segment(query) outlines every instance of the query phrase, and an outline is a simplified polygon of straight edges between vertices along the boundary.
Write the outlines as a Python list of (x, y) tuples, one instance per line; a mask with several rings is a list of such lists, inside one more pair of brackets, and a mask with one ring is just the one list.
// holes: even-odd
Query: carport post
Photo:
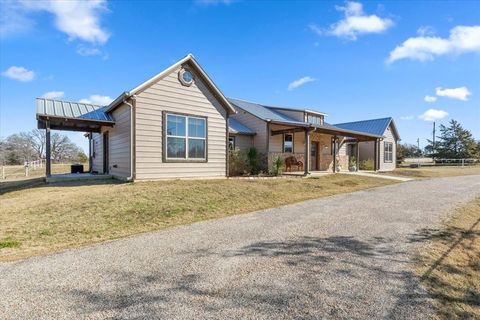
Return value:
[(378, 169), (378, 139), (376, 139), (374, 145), (374, 171), (377, 171)]
[(359, 171), (359, 141), (357, 138), (356, 149), (356, 171)]
[(49, 121), (46, 121), (45, 127), (46, 133), (46, 176), (49, 177), (51, 176), (51, 151), (50, 132), (50, 125)]
[(333, 172), (336, 173), (336, 169), (337, 163), (336, 164), (337, 142), (337, 137), (338, 136), (334, 135), (333, 142)]

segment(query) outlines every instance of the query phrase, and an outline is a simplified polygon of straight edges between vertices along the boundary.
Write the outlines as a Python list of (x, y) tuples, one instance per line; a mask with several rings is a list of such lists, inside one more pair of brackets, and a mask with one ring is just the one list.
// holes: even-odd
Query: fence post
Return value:
[(5, 180), (5, 167), (6, 166), (2, 165), (2, 180)]
[(462, 168), (464, 165), (464, 160), (466, 159), (462, 159)]
[(25, 177), (28, 177), (29, 173), (29, 169), (28, 162), (25, 166)]

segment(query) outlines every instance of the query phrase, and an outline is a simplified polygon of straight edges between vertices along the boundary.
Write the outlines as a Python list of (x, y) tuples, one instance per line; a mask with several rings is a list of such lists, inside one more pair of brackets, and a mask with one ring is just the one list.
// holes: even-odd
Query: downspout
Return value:
[(129, 106), (131, 111), (130, 116), (130, 175), (131, 176), (127, 177), (127, 181), (133, 181), (134, 177), (134, 131), (135, 133), (134, 126), (134, 106), (136, 97), (132, 96), (131, 98), (133, 103), (129, 103), (127, 99), (123, 99), (123, 103)]

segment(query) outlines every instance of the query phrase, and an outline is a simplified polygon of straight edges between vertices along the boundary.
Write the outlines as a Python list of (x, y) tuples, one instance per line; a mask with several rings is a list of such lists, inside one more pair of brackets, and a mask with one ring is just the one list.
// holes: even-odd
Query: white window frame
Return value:
[[(394, 143), (385, 141), (384, 144), (384, 163), (392, 163), (393, 161), (393, 144)], [(386, 147), (389, 146), (389, 148)], [(388, 151), (386, 150), (389, 149)]]
[[(166, 161), (192, 162), (207, 162), (208, 146), (207, 148), (208, 138), (208, 122), (206, 117), (185, 114), (181, 114), (170, 112), (165, 113), (164, 130), (164, 134), (165, 146), (163, 151), (165, 155), (164, 157)], [(168, 157), (168, 138), (180, 138), (185, 139), (185, 158), (172, 157)], [(168, 117), (170, 116), (181, 117), (185, 118), (185, 136), (169, 135), (167, 131)], [(198, 119), (204, 121), (205, 133), (205, 137), (189, 137), (189, 119)], [(204, 140), (204, 158), (189, 158), (189, 140)]]

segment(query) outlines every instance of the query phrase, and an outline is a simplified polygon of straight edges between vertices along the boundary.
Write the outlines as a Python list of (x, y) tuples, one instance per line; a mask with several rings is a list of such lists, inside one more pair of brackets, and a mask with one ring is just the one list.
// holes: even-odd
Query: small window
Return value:
[(228, 144), (229, 150), (234, 150), (235, 148), (235, 137), (233, 136), (231, 137), (229, 137)]
[(392, 162), (393, 160), (393, 143), (389, 142), (384, 142), (384, 162)]
[(313, 124), (319, 125), (323, 125), (323, 120), (321, 116), (313, 115), (308, 114), (307, 117), (307, 122)]
[(196, 160), (202, 160), (206, 159), (206, 119), (198, 117), (172, 114), (166, 114), (166, 158), (169, 159), (185, 160), (189, 159)]
[(289, 133), (285, 133), (287, 134), (284, 134), (283, 148), (283, 152), (286, 153), (293, 153), (293, 134)]

